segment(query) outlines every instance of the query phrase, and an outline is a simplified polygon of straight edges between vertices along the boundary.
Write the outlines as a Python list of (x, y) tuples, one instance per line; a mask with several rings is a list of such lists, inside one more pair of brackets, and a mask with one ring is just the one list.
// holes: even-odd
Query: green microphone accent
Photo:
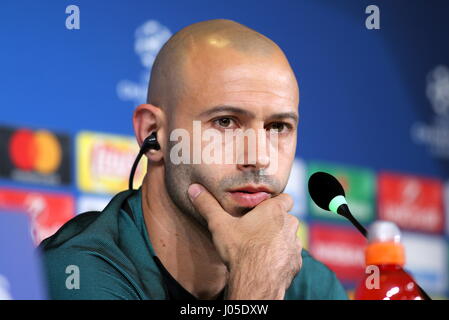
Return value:
[(347, 204), (345, 197), (341, 195), (338, 195), (331, 200), (329, 204), (329, 210), (335, 213), (337, 213), (337, 209), (338, 209), (340, 205), (345, 204)]

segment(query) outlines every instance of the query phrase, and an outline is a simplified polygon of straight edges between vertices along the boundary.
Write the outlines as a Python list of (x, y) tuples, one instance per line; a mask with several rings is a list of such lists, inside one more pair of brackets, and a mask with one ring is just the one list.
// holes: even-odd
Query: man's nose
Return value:
[(255, 138), (246, 138), (240, 143), (243, 143), (243, 147), (238, 148), (237, 153), (237, 165), (238, 169), (243, 171), (246, 170), (257, 171), (262, 169), (266, 169), (270, 164), (269, 150), (268, 139), (266, 136), (266, 132), (263, 128), (259, 130), (256, 130)]

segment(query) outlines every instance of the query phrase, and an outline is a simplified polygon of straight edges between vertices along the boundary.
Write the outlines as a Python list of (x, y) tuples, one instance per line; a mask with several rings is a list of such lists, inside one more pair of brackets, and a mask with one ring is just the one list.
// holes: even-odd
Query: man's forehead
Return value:
[(299, 99), (299, 91), (296, 80), (291, 70), (283, 65), (278, 65), (269, 61), (257, 61), (250, 59), (228, 59), (226, 61), (209, 64), (200, 63), (198, 68), (190, 68), (183, 79), (183, 93), (180, 105), (191, 109), (190, 113), (199, 114), (223, 105), (235, 107), (234, 109), (228, 108), (227, 111), (247, 110), (246, 115), (255, 114), (259, 117), (276, 112), (293, 112), (297, 114)]
[(207, 68), (203, 65), (199, 68), (190, 70), (183, 79), (184, 94), (186, 99), (192, 99), (210, 106), (220, 104), (239, 105), (252, 104), (252, 102), (259, 104), (264, 101), (268, 104), (272, 104), (278, 107), (282, 105), (290, 105), (296, 108), (299, 102), (299, 89), (296, 80), (292, 71), (283, 67), (279, 67), (274, 64), (269, 65), (252, 61), (240, 61), (236, 63), (218, 64), (214, 67)]

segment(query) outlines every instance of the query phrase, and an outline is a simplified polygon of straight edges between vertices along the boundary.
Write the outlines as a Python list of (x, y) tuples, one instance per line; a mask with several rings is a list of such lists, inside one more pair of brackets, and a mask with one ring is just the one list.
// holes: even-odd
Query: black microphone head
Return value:
[(313, 201), (321, 208), (327, 211), (330, 211), (329, 206), (330, 202), (337, 196), (341, 196), (345, 197), (345, 193), (343, 188), (338, 180), (333, 176), (325, 172), (314, 172), (310, 177), (308, 183), (308, 187), (309, 193)]

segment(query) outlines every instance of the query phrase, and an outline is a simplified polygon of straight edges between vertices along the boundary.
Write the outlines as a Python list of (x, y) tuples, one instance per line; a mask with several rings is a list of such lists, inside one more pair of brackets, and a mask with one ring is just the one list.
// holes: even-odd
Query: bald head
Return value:
[[(148, 103), (137, 107), (133, 118), (136, 135), (140, 143), (152, 132), (157, 132), (161, 149), (147, 153), (148, 165), (154, 167), (149, 172), (150, 185), (158, 186), (153, 194), (160, 194), (160, 185), (165, 186), (168, 196), (178, 209), (205, 225), (205, 220), (192, 206), (187, 194), (188, 186), (192, 183), (202, 184), (220, 203), (225, 210), (236, 217), (247, 210), (246, 206), (233, 200), (229, 190), (249, 184), (266, 183), (276, 195), (284, 190), (295, 155), (298, 118), (299, 88), (294, 74), (283, 52), (274, 42), (255, 31), (236, 22), (221, 19), (195, 23), (181, 30), (171, 37), (160, 51), (154, 62), (149, 88)], [(260, 143), (246, 142), (247, 147), (240, 148), (237, 139), (229, 138), (228, 133), (238, 133), (238, 129), (243, 129), (247, 133), (266, 138), (265, 147), (257, 147), (258, 154), (256, 163), (248, 163), (249, 153)], [(268, 175), (261, 174), (268, 165), (266, 150), (271, 156), (276, 154), (276, 173)], [(212, 153), (215, 161), (202, 161), (204, 155), (209, 160)], [(177, 161), (181, 153), (184, 160)], [(233, 164), (228, 163), (230, 154)], [(272, 132), (277, 138), (272, 138)]]
[[(192, 66), (192, 64), (204, 63), (208, 62), (207, 68), (212, 67), (217, 68), (224, 67), (223, 63), (232, 64), (243, 63), (241, 58), (254, 59), (265, 59), (283, 64), (285, 68), (290, 69), (287, 59), (280, 48), (271, 40), (252, 29), (231, 20), (217, 19), (200, 22), (187, 26), (176, 33), (167, 41), (158, 54), (153, 65), (148, 91), (147, 103), (166, 109), (176, 106), (180, 97), (187, 88), (186, 83), (194, 81), (196, 71), (201, 72), (201, 68)], [(193, 79), (187, 76), (188, 71), (185, 69), (189, 66), (197, 70), (189, 72)]]

